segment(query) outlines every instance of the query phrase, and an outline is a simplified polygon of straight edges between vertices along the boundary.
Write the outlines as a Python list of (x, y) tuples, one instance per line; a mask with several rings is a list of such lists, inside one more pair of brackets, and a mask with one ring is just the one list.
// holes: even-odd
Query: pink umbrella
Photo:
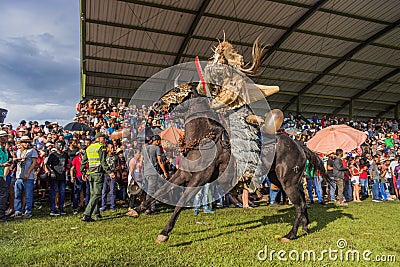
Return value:
[(323, 129), (317, 132), (316, 135), (307, 142), (307, 147), (314, 151), (326, 154), (330, 151), (334, 151), (339, 148), (343, 149), (343, 151), (348, 152), (358, 147), (365, 142), (367, 138), (366, 134), (360, 131), (350, 127), (346, 125), (334, 125)]
[(177, 128), (173, 126), (171, 126), (169, 127), (160, 133), (158, 134), (163, 140), (167, 140), (173, 144), (178, 144), (179, 139), (183, 136), (183, 130)]

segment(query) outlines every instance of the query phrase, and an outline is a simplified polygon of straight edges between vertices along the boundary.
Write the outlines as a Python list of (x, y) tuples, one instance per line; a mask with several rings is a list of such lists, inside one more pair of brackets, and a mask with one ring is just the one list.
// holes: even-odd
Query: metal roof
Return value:
[(82, 83), (81, 94), (82, 98), (106, 97), (130, 99), (141, 84), (157, 72), (173, 65), (194, 60), (196, 56), (205, 61), (212, 53), (211, 49), (226, 32), (226, 37), (249, 62), (251, 55), (252, 42), (261, 34), (261, 42), (271, 45), (263, 57), (262, 67), (267, 67), (261, 76), (253, 79), (257, 83), (268, 85), (280, 85), (281, 92), (268, 98), (271, 108), (280, 108), (286, 112), (299, 110), (306, 116), (316, 112), (349, 116), (349, 106), (353, 107), (355, 117), (398, 117), (400, 102), (400, 0), (246, 0), (190, 0), (81, 0), (81, 61)]

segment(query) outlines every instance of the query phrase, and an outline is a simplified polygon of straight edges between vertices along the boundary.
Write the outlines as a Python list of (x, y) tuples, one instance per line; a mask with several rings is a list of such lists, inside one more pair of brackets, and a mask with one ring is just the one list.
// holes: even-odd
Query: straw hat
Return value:
[(10, 135), (5, 131), (2, 131), (1, 129), (0, 133), (0, 137), (7, 137), (7, 139)]
[(46, 147), (53, 146), (54, 146), (54, 144), (50, 142), (49, 142), (45, 144)]
[(20, 142), (23, 143), (30, 143), (33, 141), (27, 136), (23, 136), (20, 138)]

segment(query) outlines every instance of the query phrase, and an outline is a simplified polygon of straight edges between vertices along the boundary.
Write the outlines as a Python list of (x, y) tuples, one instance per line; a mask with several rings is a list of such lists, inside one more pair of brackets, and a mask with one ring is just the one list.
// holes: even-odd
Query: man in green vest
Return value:
[(88, 204), (85, 210), (84, 215), (82, 221), (87, 222), (92, 222), (94, 221), (91, 216), (94, 212), (95, 217), (99, 219), (101, 217), (99, 209), (100, 208), (99, 201), (101, 197), (103, 182), (104, 178), (104, 174), (109, 174), (110, 178), (113, 179), (115, 178), (115, 174), (111, 170), (106, 162), (106, 147), (104, 146), (105, 140), (105, 134), (101, 133), (97, 133), (95, 136), (95, 142), (88, 146), (83, 157), (81, 167), (82, 176), (87, 178), (89, 183), (90, 189), (90, 199)]

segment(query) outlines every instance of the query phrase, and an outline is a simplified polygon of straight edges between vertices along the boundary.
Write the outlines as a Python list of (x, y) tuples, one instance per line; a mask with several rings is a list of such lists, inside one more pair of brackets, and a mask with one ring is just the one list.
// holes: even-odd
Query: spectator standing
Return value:
[(338, 204), (341, 205), (346, 205), (343, 194), (344, 192), (344, 172), (348, 169), (343, 166), (342, 158), (343, 156), (343, 150), (341, 149), (337, 149), (336, 152), (336, 157), (333, 162), (333, 173), (336, 184), (338, 188), (338, 200), (339, 198)]
[(385, 202), (387, 201), (387, 195), (385, 191), (385, 185), (387, 180), (386, 176), (388, 172), (388, 169), (385, 163), (385, 162), (384, 158), (381, 162), (382, 163), (378, 165), (378, 168), (380, 176), (380, 181), (379, 185), (380, 193), (380, 199)]
[(332, 183), (333, 184), (329, 185), (330, 200), (331, 202), (335, 202), (336, 200), (335, 196), (336, 186), (336, 182), (334, 178), (333, 169), (333, 162), (335, 158), (334, 154), (335, 152), (333, 151), (329, 151), (327, 155), (328, 156), (327, 165), (327, 172), (332, 181)]
[(123, 149), (119, 148), (118, 147), (116, 151), (117, 159), (117, 165), (116, 169), (117, 171), (117, 175), (116, 175), (118, 179), (117, 182), (119, 186), (119, 192), (120, 192), (119, 196), (123, 207), (127, 207), (128, 206), (126, 203), (127, 197), (128, 177), (129, 173), (128, 167), (123, 151)]
[[(71, 182), (74, 186), (73, 195), (73, 207), (72, 205), (74, 215), (78, 213), (80, 209), (84, 209), (87, 205), (89, 201), (89, 194), (90, 194), (88, 182), (86, 178), (82, 176), (82, 174), (80, 170), (81, 169), (82, 155), (84, 154), (84, 150), (82, 148), (77, 154), (77, 156), (72, 160), (70, 172), (71, 178)], [(79, 207), (80, 202), (81, 192), (84, 192), (84, 207)]]
[[(56, 150), (50, 154), (46, 164), (48, 171), (48, 175), (50, 178), (50, 215), (53, 216), (65, 215), (66, 213), (64, 209), (65, 194), (66, 184), (66, 175), (68, 160), (69, 160), (68, 155), (64, 150), (65, 142), (60, 140), (55, 142)], [(56, 198), (57, 192), (59, 196), (58, 201), (58, 212), (56, 206)]]
[(378, 164), (380, 159), (379, 155), (375, 155), (371, 164), (370, 171), (371, 178), (373, 179), (372, 191), (372, 195), (373, 199), (372, 201), (377, 202), (381, 202), (380, 195), (380, 184), (379, 186), (380, 180), (380, 173), (378, 168)]
[[(104, 180), (102, 190), (102, 206), (99, 211), (105, 211), (107, 206), (107, 196), (109, 192), (110, 194), (110, 210), (114, 212), (115, 211), (116, 193), (116, 181), (115, 177), (111, 179), (110, 175), (106, 174), (104, 176)], [(118, 159), (115, 153), (114, 152), (114, 147), (112, 144), (108, 144), (107, 149), (107, 155), (105, 159), (107, 165), (110, 170), (114, 173), (116, 172), (116, 168), (118, 163)]]
[(127, 190), (129, 198), (128, 207), (128, 211), (125, 215), (132, 217), (138, 217), (139, 215), (135, 209), (135, 200), (136, 196), (138, 193), (131, 189), (137, 189), (138, 186), (141, 187), (143, 186), (142, 179), (140, 171), (142, 163), (141, 160), (142, 157), (139, 150), (134, 150), (134, 152), (133, 156), (129, 161), (129, 165), (128, 186), (128, 190)]
[(314, 166), (313, 167), (307, 159), (306, 164), (305, 173), (307, 181), (307, 186), (309, 197), (310, 203), (312, 204), (314, 203), (313, 194), (313, 189), (315, 190), (319, 204), (324, 204), (322, 194), (322, 190), (320, 181), (318, 179)]
[[(349, 171), (349, 164), (348, 157), (347, 155), (342, 157), (342, 163), (344, 168), (346, 168), (346, 169), (344, 173), (344, 196), (347, 202), (352, 201), (353, 199), (353, 188), (351, 180), (351, 174)], [(353, 160), (354, 162), (354, 159), (350, 159)]]
[[(206, 213), (215, 213), (209, 207), (210, 201), (209, 196), (210, 188), (210, 184), (208, 183), (204, 185), (203, 185), (199, 191), (196, 195), (194, 199), (194, 207), (195, 207), (194, 211), (194, 215), (198, 215), (201, 204), (203, 207), (203, 212)], [(248, 205), (247, 208), (249, 207)]]
[(359, 181), (361, 189), (361, 200), (368, 198), (368, 166), (367, 162), (363, 162), (363, 164), (360, 163), (359, 167), (360, 169), (359, 177)]
[(398, 184), (400, 185), (400, 182), (398, 177), (400, 168), (395, 168), (400, 165), (400, 155), (398, 155), (390, 164), (390, 169), (392, 176), (392, 181), (395, 195), (397, 199), (400, 199)]
[(4, 221), (7, 219), (6, 216), (7, 205), (8, 195), (8, 188), (6, 182), (6, 178), (5, 169), (9, 166), (8, 161), (8, 152), (6, 148), (6, 144), (8, 139), (8, 134), (4, 131), (0, 131), (0, 221)]
[(360, 197), (360, 168), (358, 164), (355, 160), (351, 160), (349, 169), (351, 176), (351, 181), (353, 185), (353, 201), (356, 202), (361, 202)]
[(33, 171), (37, 165), (37, 161), (38, 155), (35, 149), (29, 148), (32, 141), (28, 136), (22, 136), (20, 139), (21, 148), (17, 152), (16, 158), (17, 164), (16, 179), (14, 189), (15, 194), (14, 207), (14, 217), (18, 217), (22, 216), (22, 196), (25, 191), (25, 209), (24, 218), (32, 218), (34, 183), (34, 178)]
[[(161, 139), (159, 135), (154, 135), (149, 143), (143, 148), (144, 164), (144, 173), (147, 186), (147, 199), (152, 198), (157, 189), (158, 185), (159, 173), (163, 173), (165, 179), (168, 179), (168, 174), (165, 167), (161, 157), (160, 147)], [(146, 210), (146, 214), (151, 214), (155, 213), (155, 203), (154, 200), (149, 210)]]
[(397, 161), (398, 165), (395, 167), (393, 173), (394, 171), (394, 175), (396, 182), (395, 180), (396, 194), (398, 196), (398, 200), (400, 200), (400, 156), (398, 156)]

